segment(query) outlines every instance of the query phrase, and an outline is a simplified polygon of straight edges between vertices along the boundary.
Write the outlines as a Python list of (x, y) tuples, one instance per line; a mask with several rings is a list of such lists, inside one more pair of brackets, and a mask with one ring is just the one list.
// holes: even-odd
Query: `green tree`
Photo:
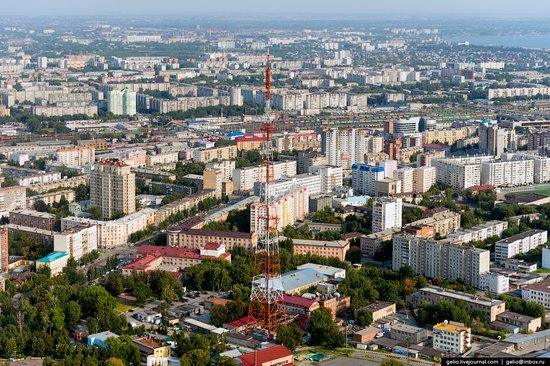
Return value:
[(382, 361), (381, 366), (403, 366), (404, 364), (400, 361), (393, 359), (387, 358)]
[(277, 330), (277, 341), (282, 344), (290, 350), (293, 351), (301, 344), (304, 336), (304, 332), (294, 324), (288, 325), (280, 325)]
[(236, 361), (232, 358), (227, 356), (223, 356), (219, 358), (216, 364), (216, 366), (237, 366), (237, 365)]
[(196, 366), (205, 366), (209, 365), (210, 361), (210, 354), (208, 350), (202, 349), (194, 349), (187, 353), (181, 358), (186, 360), (187, 363), (188, 361), (191, 365)]
[(356, 319), (355, 319), (357, 324), (364, 327), (369, 325), (372, 324), (373, 319), (372, 314), (371, 312), (365, 309), (362, 309), (358, 311)]
[(321, 345), (330, 348), (334, 348), (341, 347), (344, 343), (344, 337), (333, 320), (329, 310), (325, 308), (321, 308), (313, 311), (310, 320), (311, 343), (315, 345)]

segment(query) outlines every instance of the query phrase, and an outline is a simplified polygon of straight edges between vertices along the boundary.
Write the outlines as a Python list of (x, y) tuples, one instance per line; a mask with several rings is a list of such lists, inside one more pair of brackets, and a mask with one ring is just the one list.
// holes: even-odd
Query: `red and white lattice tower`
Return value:
[(266, 331), (269, 339), (273, 339), (276, 334), (277, 328), (284, 316), (283, 296), (284, 292), (281, 279), (281, 269), (279, 251), (278, 228), (278, 212), (273, 206), (273, 198), (270, 191), (270, 184), (274, 176), (272, 138), (275, 128), (271, 115), (271, 79), (270, 56), (268, 50), (267, 55), (265, 113), (267, 119), (262, 128), (265, 141), (262, 152), (265, 162), (265, 183), (260, 194), (260, 203), (257, 228), (258, 240), (254, 258), (254, 276), (252, 284), (249, 312), (249, 316), (255, 327), (260, 328)]

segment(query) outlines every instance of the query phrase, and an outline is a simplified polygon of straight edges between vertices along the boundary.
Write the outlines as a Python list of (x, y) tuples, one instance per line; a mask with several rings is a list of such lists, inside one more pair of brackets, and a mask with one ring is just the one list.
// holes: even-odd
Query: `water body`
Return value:
[(502, 35), (480, 36), (471, 36), (455, 37), (450, 40), (452, 41), (461, 43), (467, 41), (472, 45), (485, 46), (524, 47), (522, 48), (544, 49), (550, 49), (550, 34), (544, 35)]

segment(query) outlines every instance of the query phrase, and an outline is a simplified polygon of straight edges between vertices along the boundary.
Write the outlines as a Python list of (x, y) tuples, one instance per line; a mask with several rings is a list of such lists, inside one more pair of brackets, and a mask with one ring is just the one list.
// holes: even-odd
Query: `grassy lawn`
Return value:
[(550, 269), (546, 269), (540, 268), (535, 271), (537, 273), (550, 273)]
[(535, 192), (542, 195), (549, 196), (550, 196), (550, 189), (548, 188), (545, 189), (537, 190)]
[(135, 306), (133, 306), (125, 304), (118, 302), (115, 308), (116, 310), (122, 314), (123, 313), (127, 312), (127, 311), (135, 308)]

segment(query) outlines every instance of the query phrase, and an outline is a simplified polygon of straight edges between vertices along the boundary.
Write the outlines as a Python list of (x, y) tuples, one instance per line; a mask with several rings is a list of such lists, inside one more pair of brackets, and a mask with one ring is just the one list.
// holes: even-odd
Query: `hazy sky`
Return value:
[(263, 0), (106, 0), (0, 0), (0, 15), (97, 15), (178, 14), (203, 13), (224, 13), (241, 14), (247, 12), (259, 13), (268, 12), (282, 14), (303, 13), (328, 14), (365, 14), (426, 15), (490, 16), (494, 15), (521, 16), (550, 16), (550, 0), (544, 0)]

